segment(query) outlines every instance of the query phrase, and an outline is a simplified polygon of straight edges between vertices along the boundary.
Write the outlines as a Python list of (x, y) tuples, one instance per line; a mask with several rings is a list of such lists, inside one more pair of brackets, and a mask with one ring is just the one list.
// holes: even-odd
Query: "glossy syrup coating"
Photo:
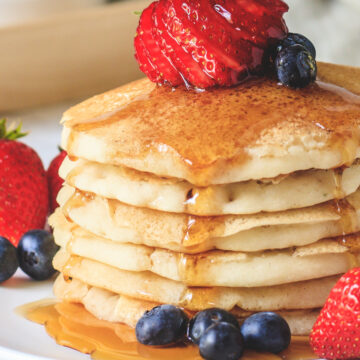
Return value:
[[(311, 159), (310, 152), (318, 150), (335, 152), (337, 160), (332, 166), (352, 163), (359, 147), (360, 97), (351, 91), (360, 92), (360, 87), (353, 78), (360, 75), (360, 71), (355, 69), (324, 65), (319, 68), (320, 80), (307, 88), (295, 91), (279, 85), (272, 79), (258, 79), (233, 88), (221, 88), (198, 93), (181, 87), (173, 91), (167, 87), (157, 87), (145, 79), (88, 100), (67, 112), (64, 117), (66, 130), (63, 144), (70, 154), (115, 164), (121, 164), (141, 170), (154, 172), (158, 175), (182, 177), (197, 185), (204, 186), (210, 183), (232, 182), (246, 180), (245, 170), (256, 168), (256, 161), (266, 162), (278, 160), (279, 170), (286, 169), (292, 171), (300, 170), (296, 164), (286, 160), (296, 151)], [(81, 135), (96, 140), (97, 147), (102, 146), (101, 154), (95, 154), (96, 149), (84, 149)], [(271, 176), (268, 169), (260, 173), (260, 177)]]
[[(160, 360), (201, 360), (198, 348), (194, 346), (183, 346), (160, 348), (144, 346), (136, 342), (134, 329), (122, 324), (103, 321), (96, 318), (78, 304), (65, 302), (56, 304), (52, 301), (42, 301), (36, 303), (28, 304), (17, 310), (21, 315), (34, 322), (42, 324), (46, 327), (48, 334), (56, 340), (58, 344), (73, 348), (84, 353), (90, 353), (93, 359), (102, 360), (124, 360), (128, 359), (141, 360), (149, 359)], [(258, 353), (247, 349), (241, 360), (312, 360), (317, 357), (311, 350), (307, 337), (293, 337), (290, 347), (286, 351), (276, 355), (267, 353)]]

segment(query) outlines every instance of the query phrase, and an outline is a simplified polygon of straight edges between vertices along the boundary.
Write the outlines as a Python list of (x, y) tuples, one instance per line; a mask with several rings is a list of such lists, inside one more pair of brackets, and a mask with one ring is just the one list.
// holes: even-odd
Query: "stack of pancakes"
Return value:
[(164, 303), (180, 306), (191, 313), (211, 307), (218, 307), (231, 311), (240, 319), (259, 311), (275, 311), (287, 318), (293, 334), (308, 334), (328, 294), (340, 275), (356, 265), (360, 259), (358, 235), (360, 228), (360, 140), (360, 93), (360, 70), (327, 64), (319, 64), (320, 81), (308, 88), (296, 91), (280, 86), (270, 79), (258, 79), (236, 87), (197, 92), (180, 88), (158, 87), (147, 79), (138, 81), (90, 99), (71, 109), (64, 114), (63, 147), (68, 153), (59, 173), (66, 182), (58, 197), (60, 206), (50, 219), (57, 243), (62, 247), (54, 259), (54, 267), (61, 272), (55, 284), (55, 293), (60, 299), (81, 303), (98, 318), (134, 326), (145, 310)]

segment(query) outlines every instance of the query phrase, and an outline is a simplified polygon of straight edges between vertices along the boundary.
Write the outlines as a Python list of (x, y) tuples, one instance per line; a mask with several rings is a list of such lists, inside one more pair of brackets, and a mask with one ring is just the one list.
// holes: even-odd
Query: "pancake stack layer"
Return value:
[(271, 80), (254, 81), (234, 88), (212, 90), (201, 93), (164, 87), (158, 88), (148, 80), (141, 80), (87, 100), (64, 114), (63, 147), (69, 154), (59, 173), (66, 182), (58, 197), (60, 206), (50, 219), (57, 243), (62, 247), (54, 259), (54, 265), (61, 273), (55, 283), (55, 294), (63, 300), (81, 303), (98, 318), (133, 326), (146, 310), (163, 303), (179, 305), (191, 313), (211, 307), (219, 307), (233, 312), (240, 320), (252, 313), (260, 311), (275, 311), (285, 316), (294, 335), (308, 334), (328, 294), (340, 275), (358, 264), (360, 259), (360, 160), (360, 106), (359, 69), (319, 64), (320, 81), (307, 89), (296, 91), (279, 86)]

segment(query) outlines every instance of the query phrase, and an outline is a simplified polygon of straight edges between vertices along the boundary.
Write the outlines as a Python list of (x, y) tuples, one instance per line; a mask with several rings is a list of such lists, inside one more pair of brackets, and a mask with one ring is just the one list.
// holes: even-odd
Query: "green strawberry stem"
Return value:
[(27, 133), (22, 132), (21, 129), (22, 125), (21, 123), (14, 129), (8, 130), (6, 129), (6, 125), (7, 119), (5, 118), (1, 119), (0, 120), (0, 139), (11, 140), (16, 140), (23, 137), (27, 135)]

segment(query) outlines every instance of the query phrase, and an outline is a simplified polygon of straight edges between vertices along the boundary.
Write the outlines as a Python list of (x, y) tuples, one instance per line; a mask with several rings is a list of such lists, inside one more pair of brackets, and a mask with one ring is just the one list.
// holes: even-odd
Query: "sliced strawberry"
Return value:
[[(199, 39), (198, 44), (191, 40), (187, 46), (197, 46), (199, 50), (202, 54), (209, 54), (208, 56), (214, 63), (215, 72), (219, 75), (220, 71), (215, 70), (220, 69), (227, 78), (224, 82), (219, 76), (215, 77), (220, 85), (229, 85), (229, 74), (232, 79), (249, 68), (254, 68), (260, 64), (263, 52), (254, 52), (254, 45), (242, 39), (241, 37), (237, 39), (234, 35), (239, 36), (227, 21), (219, 16), (209, 4), (208, 0), (183, 1), (173, 0), (175, 10), (190, 29), (190, 36)], [(230, 84), (234, 84), (233, 79)], [(255, 53), (256, 59), (253, 58)]]
[[(282, 15), (288, 11), (289, 9), (289, 7), (284, 1), (280, 0), (256, 0), (257, 3), (259, 3), (265, 7), (265, 11), (273, 13), (273, 14)], [(244, 1), (247, 2), (247, 0)]]
[[(280, 7), (265, 5), (258, 1), (238, 0), (235, 2), (232, 0), (221, 0), (217, 1), (211, 0), (210, 2), (215, 11), (223, 18), (222, 23), (225, 27), (224, 20), (236, 31), (231, 33), (234, 39), (243, 39), (263, 48), (267, 48), (269, 38), (275, 38), (280, 39), (286, 36), (287, 32), (287, 28), (283, 20), (281, 15), (279, 15)], [(278, 3), (276, 0), (274, 3)]]
[[(201, 22), (202, 18), (200, 18), (200, 26), (206, 30), (202, 32), (206, 34), (209, 40), (214, 39), (218, 41), (212, 41), (213, 45), (217, 51), (218, 56), (231, 58), (240, 65), (239, 69), (233, 66), (225, 60), (225, 64), (240, 72), (242, 70), (248, 68), (255, 68), (260, 65), (263, 52), (258, 51), (261, 48), (249, 42), (251, 35), (248, 31), (236, 28), (226, 19), (219, 15), (209, 1), (201, 0), (203, 10), (207, 15), (202, 24)], [(257, 56), (261, 54), (260, 58)]]
[[(177, 86), (183, 82), (177, 70), (173, 65), (169, 58), (165, 56), (163, 52), (162, 52), (158, 43), (154, 38), (152, 30), (154, 26), (152, 14), (153, 16), (153, 9), (154, 10), (158, 3), (154, 2), (147, 8), (142, 13), (139, 25), (140, 31), (140, 37), (139, 42), (142, 42), (145, 49), (141, 54), (145, 55), (142, 57), (147, 57), (147, 63), (145, 60), (143, 64), (150, 64), (157, 70), (157, 75), (162, 81), (157, 80), (156, 82), (162, 82), (160, 83), (169, 82), (173, 86)], [(141, 52), (141, 45), (140, 50)], [(154, 75), (151, 76), (155, 77)]]
[[(226, 66), (218, 61), (210, 51), (208, 47), (204, 46), (204, 41), (198, 38), (193, 28), (193, 26), (186, 18), (182, 17), (181, 23), (175, 9), (172, 1), (168, 1), (168, 16), (165, 18), (170, 34), (191, 58), (191, 59), (197, 63), (200, 70), (210, 78), (215, 80), (219, 85), (231, 85), (229, 73), (230, 73), (231, 69), (226, 67)], [(207, 83), (213, 84), (213, 81), (206, 80)]]
[[(265, 34), (256, 33), (254, 27), (250, 27), (246, 26), (244, 20), (249, 14), (243, 9), (239, 7), (236, 9), (238, 13), (237, 14), (243, 23), (243, 25), (237, 25), (236, 22), (235, 15), (234, 17), (235, 8), (233, 7), (228, 8), (226, 3), (223, 1), (207, 1), (208, 5), (215, 13), (211, 12), (211, 20), (209, 19), (210, 22), (220, 25), (224, 30), (224, 31), (228, 32), (232, 39), (237, 40), (247, 41), (253, 43), (258, 46), (266, 46), (266, 38)], [(243, 42), (237, 45), (242, 45), (247, 47)], [(258, 36), (254, 37), (254, 32)]]
[(151, 81), (156, 82), (161, 82), (162, 80), (158, 68), (149, 58), (149, 54), (144, 44), (143, 37), (144, 33), (148, 31), (144, 26), (144, 16), (145, 20), (150, 7), (154, 5), (150, 5), (147, 9), (144, 10), (140, 19), (136, 35), (134, 41), (135, 51), (136, 49), (135, 57), (139, 64), (140, 70), (144, 72), (148, 76)]
[(171, 59), (186, 81), (187, 81), (195, 87), (204, 88), (215, 85), (213, 81), (206, 73), (204, 73), (200, 65), (196, 62), (191, 53), (188, 52), (182, 45), (180, 36), (180, 32), (184, 31), (184, 27), (180, 19), (174, 14), (167, 1), (160, 1), (157, 7), (153, 14), (155, 26), (154, 31), (154, 36), (159, 42), (161, 47), (164, 51)]
[(138, 28), (138, 32), (134, 40), (134, 44), (136, 52), (135, 57), (139, 64), (140, 70), (146, 74), (151, 81), (156, 82), (161, 82), (162, 78), (161, 80), (160, 74), (156, 66), (149, 60), (148, 55), (143, 43), (142, 38), (141, 40), (142, 32), (140, 25)]
[(174, 86), (183, 81), (197, 87), (205, 88), (215, 85), (229, 86), (237, 83), (248, 75), (262, 68), (266, 53), (272, 47), (274, 42), (286, 36), (287, 28), (282, 16), (288, 9), (287, 5), (281, 0), (158, 0), (145, 10), (141, 17), (140, 34), (135, 41), (137, 56), (141, 68), (154, 81), (163, 83), (167, 81)]

